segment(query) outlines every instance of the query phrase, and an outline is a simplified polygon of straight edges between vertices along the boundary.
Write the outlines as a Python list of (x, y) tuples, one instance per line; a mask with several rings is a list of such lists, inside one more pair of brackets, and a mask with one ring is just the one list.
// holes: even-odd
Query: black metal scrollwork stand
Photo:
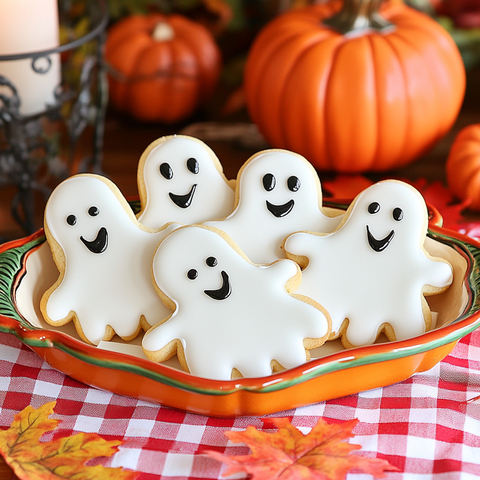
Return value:
[[(92, 27), (86, 35), (53, 49), (46, 51), (0, 56), (0, 62), (30, 58), (32, 67), (38, 74), (48, 70), (51, 64), (51, 55), (56, 54), (68, 55), (80, 47), (85, 52), (80, 71), (73, 82), (69, 81), (70, 76), (61, 74), (64, 79), (55, 92), (53, 104), (46, 107), (41, 113), (34, 115), (24, 115), (20, 112), (21, 100), (16, 87), (8, 78), (0, 75), (0, 84), (3, 88), (0, 97), (0, 188), (9, 185), (14, 185), (17, 190), (11, 205), (12, 216), (27, 234), (31, 233), (39, 227), (35, 223), (35, 192), (40, 192), (46, 201), (51, 191), (50, 187), (38, 178), (40, 168), (45, 166), (49, 174), (60, 180), (72, 173), (84, 171), (101, 172), (105, 114), (108, 97), (108, 90), (103, 58), (108, 13), (105, 0), (91, 0), (85, 13)], [(74, 167), (74, 159), (80, 137), (90, 124), (93, 134), (91, 156), (86, 156)], [(63, 123), (64, 127), (61, 134), (49, 131), (53, 123)], [(67, 144), (67, 159), (60, 152), (62, 142)], [(68, 69), (68, 62), (62, 62), (62, 70)], [(69, 137), (66, 142), (58, 137), (62, 135)]]

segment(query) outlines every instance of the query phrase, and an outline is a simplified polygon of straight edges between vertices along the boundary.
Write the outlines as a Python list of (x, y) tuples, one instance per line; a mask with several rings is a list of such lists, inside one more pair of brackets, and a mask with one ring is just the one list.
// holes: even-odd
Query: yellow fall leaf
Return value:
[(61, 438), (46, 442), (40, 441), (44, 433), (54, 430), (61, 421), (48, 418), (53, 412), (56, 402), (50, 402), (37, 409), (29, 406), (16, 415), (9, 429), (0, 432), (0, 454), (20, 480), (50, 480), (65, 479), (86, 480), (133, 480), (137, 477), (137, 473), (119, 468), (108, 468), (100, 465), (92, 466), (84, 465), (87, 461), (100, 456), (112, 456), (117, 450), (122, 441), (107, 441), (94, 433), (81, 433), (68, 437)]

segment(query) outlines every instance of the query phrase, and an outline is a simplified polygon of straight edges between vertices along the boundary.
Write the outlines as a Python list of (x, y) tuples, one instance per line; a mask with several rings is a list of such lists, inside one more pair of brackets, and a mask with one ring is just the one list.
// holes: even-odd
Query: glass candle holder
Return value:
[(16, 53), (0, 54), (0, 187), (11, 185), (17, 187), (11, 206), (12, 216), (28, 235), (38, 228), (35, 222), (35, 192), (39, 192), (45, 202), (55, 184), (72, 174), (87, 171), (101, 173), (105, 113), (108, 99), (108, 87), (103, 59), (108, 13), (106, 0), (58, 0), (58, 45), (47, 49)]

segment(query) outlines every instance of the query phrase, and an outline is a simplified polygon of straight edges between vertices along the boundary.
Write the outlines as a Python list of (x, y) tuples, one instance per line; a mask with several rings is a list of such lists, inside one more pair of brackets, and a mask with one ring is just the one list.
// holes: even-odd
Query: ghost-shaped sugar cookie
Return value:
[(78, 333), (83, 340), (96, 345), (102, 340), (109, 340), (115, 333), (127, 341), (137, 336), (142, 328), (146, 330), (170, 313), (157, 294), (151, 279), (151, 263), (155, 249), (163, 238), (178, 225), (169, 225), (159, 231), (149, 231), (139, 224), (127, 202), (113, 183), (105, 178), (97, 175), (83, 174), (66, 179), (52, 192), (45, 209), (45, 230), (54, 260), (60, 272), (58, 280), (42, 297), (41, 310), (48, 324), (59, 326), (73, 320)]
[(233, 374), (249, 377), (270, 375), (273, 370), (297, 366), (309, 359), (308, 350), (319, 346), (327, 339), (330, 332), (330, 321), (327, 313), (313, 301), (289, 293), (301, 275), (300, 269), (294, 262), (284, 259), (270, 265), (254, 265), (216, 229), (199, 226), (184, 226), (174, 231), (159, 245), (153, 261), (153, 277), (159, 293), (174, 311), (172, 315), (146, 333), (142, 344), (146, 357), (158, 362), (166, 360), (176, 353), (183, 368), (194, 375), (219, 380), (229, 380)]
[(358, 195), (349, 208), (340, 227), (332, 233), (324, 235), (307, 232), (294, 233), (286, 239), (284, 247), (288, 257), (296, 260), (303, 265), (308, 262), (302, 276), (302, 284), (297, 291), (314, 299), (325, 307), (332, 317), (332, 339), (341, 336), (344, 347), (373, 344), (382, 330), (390, 340), (401, 340), (422, 334), (431, 327), (431, 313), (424, 296), (444, 292), (452, 282), (452, 267), (446, 260), (431, 257), (424, 249), (427, 227), (427, 210), (423, 197), (412, 187), (399, 181), (387, 180), (373, 185)]
[(183, 224), (193, 224), (225, 217), (233, 210), (234, 198), (234, 191), (230, 182), (224, 176), (222, 166), (213, 151), (205, 144), (199, 140), (188, 136), (176, 135), (163, 137), (150, 144), (142, 155), (138, 166), (137, 179), (141, 208), (137, 218), (144, 225), (151, 228), (159, 228), (170, 222), (177, 222)]
[(207, 222), (204, 224), (218, 228), (228, 234), (253, 263), (270, 263), (285, 256), (281, 248), (285, 237), (296, 231), (307, 230), (330, 232), (334, 230), (341, 220), (340, 212), (330, 216), (325, 213), (322, 204), (322, 196), (320, 183), (318, 176), (310, 163), (304, 158), (292, 152), (281, 150), (267, 150), (252, 156), (239, 171), (236, 186), (236, 206), (232, 214), (220, 221)]

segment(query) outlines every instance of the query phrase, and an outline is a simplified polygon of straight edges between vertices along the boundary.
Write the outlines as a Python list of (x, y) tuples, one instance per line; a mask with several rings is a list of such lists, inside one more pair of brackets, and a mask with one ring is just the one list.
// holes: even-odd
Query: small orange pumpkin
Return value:
[(105, 48), (105, 57), (109, 70), (109, 99), (118, 110), (127, 112), (137, 119), (144, 121), (157, 121), (167, 123), (174, 123), (189, 117), (196, 108), (212, 96), (218, 81), (221, 65), (221, 57), (219, 49), (212, 35), (204, 26), (178, 14), (166, 16), (158, 13), (151, 13), (147, 15), (132, 15), (121, 20), (109, 30)]
[(446, 165), (446, 170), (447, 182), (451, 191), (458, 199), (470, 201), (469, 209), (480, 211), (480, 124), (472, 124), (462, 129), (457, 135), (451, 147)]
[(455, 44), (447, 32), (429, 17), (397, 1), (385, 2), (380, 10), (381, 0), (344, 0), (316, 4), (280, 15), (260, 31), (249, 53), (245, 71), (245, 90), (247, 106), (251, 117), (272, 146), (292, 150), (306, 156), (318, 169), (345, 172), (382, 171), (403, 167), (417, 158), (434, 144), (450, 129), (458, 114), (464, 96), (466, 76), (461, 57)]

